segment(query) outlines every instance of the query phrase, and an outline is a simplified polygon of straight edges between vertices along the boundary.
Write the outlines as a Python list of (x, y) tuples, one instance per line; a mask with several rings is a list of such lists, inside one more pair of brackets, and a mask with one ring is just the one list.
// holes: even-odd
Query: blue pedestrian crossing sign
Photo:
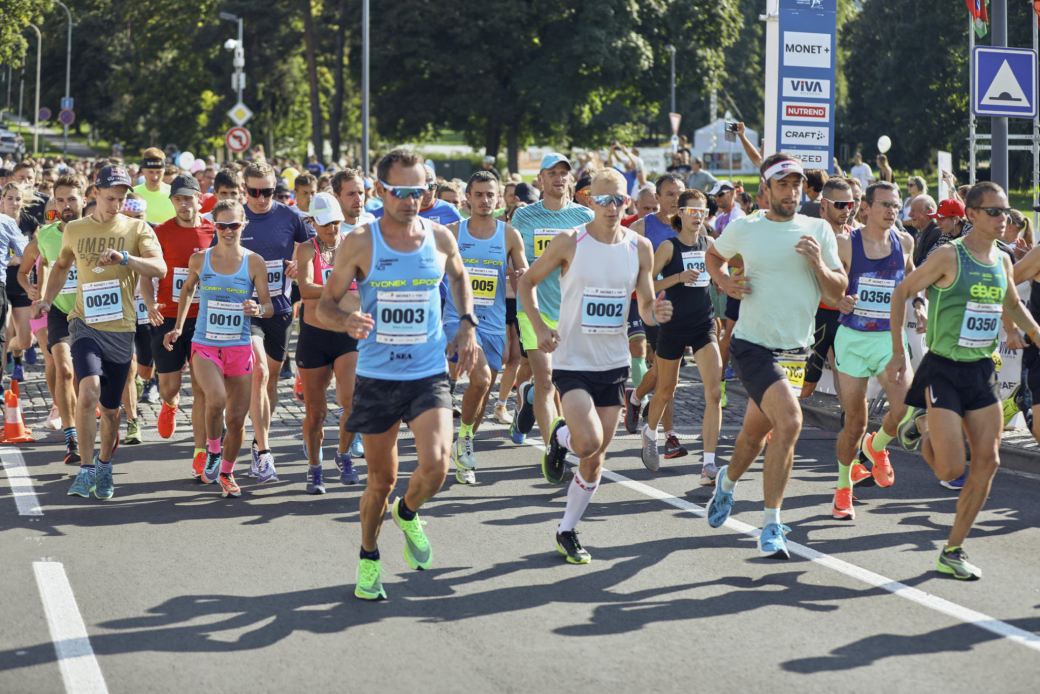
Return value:
[(975, 115), (1016, 118), (1034, 118), (1037, 114), (1037, 52), (1031, 49), (976, 46), (972, 58), (972, 109)]

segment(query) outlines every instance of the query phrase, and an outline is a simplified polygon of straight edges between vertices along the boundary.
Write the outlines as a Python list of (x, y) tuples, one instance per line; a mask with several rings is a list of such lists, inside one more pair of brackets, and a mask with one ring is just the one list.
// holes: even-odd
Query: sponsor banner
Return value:
[(783, 80), (782, 87), (782, 96), (786, 98), (806, 98), (831, 100), (831, 81), (827, 79), (819, 79), (790, 77)]
[(788, 67), (802, 67), (826, 69), (831, 69), (833, 56), (832, 45), (832, 35), (825, 33), (814, 33), (790, 31), (783, 31), (782, 38), (783, 66)]
[(781, 125), (781, 145), (803, 145), (825, 147), (830, 144), (830, 130), (826, 127), (818, 127), (802, 125), (786, 124)]
[(827, 103), (795, 102), (788, 101), (783, 101), (781, 111), (781, 121), (801, 121), (817, 123), (830, 123), (831, 104)]
[(784, 153), (796, 158), (801, 162), (804, 168), (825, 169), (829, 169), (831, 164), (829, 151), (824, 149), (816, 151), (808, 150), (796, 150), (782, 149)]

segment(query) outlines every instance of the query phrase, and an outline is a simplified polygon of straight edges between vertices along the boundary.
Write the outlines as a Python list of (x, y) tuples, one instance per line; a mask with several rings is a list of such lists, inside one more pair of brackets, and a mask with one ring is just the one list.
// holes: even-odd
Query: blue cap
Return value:
[(541, 161), (540, 170), (543, 170), (551, 168), (561, 162), (567, 164), (568, 170), (573, 169), (567, 157), (559, 153), (552, 152), (545, 155)]
[(364, 181), (364, 185), (365, 189), (371, 189), (373, 186), (373, 182), (371, 178), (365, 178)]

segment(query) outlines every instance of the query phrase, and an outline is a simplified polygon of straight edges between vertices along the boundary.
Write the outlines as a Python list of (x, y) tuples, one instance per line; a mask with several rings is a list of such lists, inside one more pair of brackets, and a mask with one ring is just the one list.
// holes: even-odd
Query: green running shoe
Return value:
[(723, 409), (727, 408), (728, 402), (726, 391), (726, 385), (725, 381), (721, 381), (721, 400), (720, 405)]
[(74, 495), (89, 499), (89, 494), (95, 490), (97, 482), (96, 473), (94, 468), (81, 468), (68, 492), (68, 495)]
[(558, 532), (556, 536), (558, 552), (565, 555), (568, 562), (574, 564), (588, 564), (591, 560), (591, 556), (588, 551), (583, 548), (578, 540), (576, 531), (572, 530), (570, 531)]
[(97, 499), (106, 500), (111, 499), (114, 495), (114, 485), (111, 465), (104, 467), (98, 466), (98, 454), (95, 454), (95, 465), (96, 485), (94, 490), (94, 494)]
[(361, 559), (358, 566), (355, 596), (360, 599), (374, 601), (385, 600), (387, 597), (381, 581), (384, 573), (379, 560)]
[(127, 433), (123, 441), (124, 444), (133, 445), (142, 443), (139, 420), (127, 420)]
[(395, 523), (402, 531), (405, 537), (405, 544), (403, 552), (405, 559), (411, 568), (419, 570), (428, 569), (432, 563), (432, 549), (422, 527), (426, 522), (419, 519), (417, 514), (414, 519), (408, 521), (402, 520), (399, 515), (398, 509), (402, 499), (398, 497), (392, 505), (392, 516)]
[(926, 409), (914, 407), (909, 407), (906, 414), (897, 427), (897, 437), (900, 444), (906, 450), (911, 452), (919, 449), (921, 444), (922, 435), (917, 423), (918, 419), (926, 415)]
[(1020, 383), (1002, 404), (1004, 422), (1002, 426), (1007, 427), (1011, 421), (1020, 411), (1019, 403), (1019, 393), (1022, 387)]
[(563, 481), (565, 475), (567, 450), (557, 441), (557, 432), (566, 423), (561, 416), (554, 420), (550, 429), (549, 440), (544, 450), (542, 458), (542, 470), (544, 478), (551, 484), (558, 485)]
[(950, 549), (944, 549), (938, 558), (936, 568), (939, 573), (951, 575), (960, 580), (979, 580), (982, 574), (981, 570), (969, 562), (967, 553), (962, 546)]

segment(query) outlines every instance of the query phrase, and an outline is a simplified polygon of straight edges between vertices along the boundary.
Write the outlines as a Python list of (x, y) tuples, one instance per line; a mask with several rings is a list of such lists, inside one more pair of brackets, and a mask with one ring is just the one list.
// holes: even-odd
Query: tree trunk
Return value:
[(347, 18), (346, 13), (346, 0), (340, 0), (338, 8), (338, 24), (336, 38), (336, 49), (334, 71), (334, 96), (331, 108), (329, 125), (330, 129), (330, 142), (333, 161), (338, 162), (341, 155), (341, 127), (345, 95), (345, 80), (344, 76), (345, 68), (345, 39)]
[(317, 77), (313, 18), (311, 0), (300, 0), (300, 6), (303, 14), (305, 51), (310, 98), (311, 118), (312, 133), (311, 138), (315, 153), (319, 161), (323, 161), (323, 128)]
[(501, 138), (501, 128), (497, 123), (489, 120), (486, 127), (486, 140), (485, 147), (487, 156), (497, 157)]
[(515, 116), (511, 121), (507, 129), (506, 140), (507, 138), (507, 154), (508, 160), (507, 167), (512, 174), (518, 172), (518, 149), (519, 127), (518, 120)]

